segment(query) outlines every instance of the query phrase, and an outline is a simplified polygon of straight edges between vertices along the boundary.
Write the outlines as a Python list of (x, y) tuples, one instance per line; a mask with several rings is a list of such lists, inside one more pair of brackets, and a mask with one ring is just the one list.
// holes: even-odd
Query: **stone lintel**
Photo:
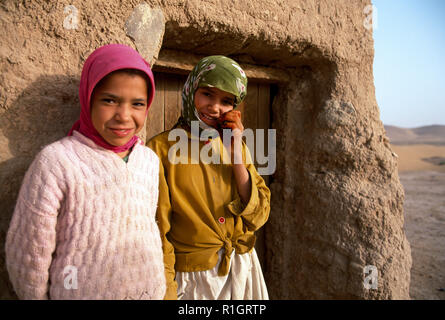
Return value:
[[(167, 49), (161, 49), (158, 59), (151, 69), (156, 72), (161, 72), (181, 74), (187, 75), (190, 72), (200, 59), (205, 57), (185, 52)], [(244, 70), (248, 78), (256, 82), (277, 83), (282, 83), (289, 82), (290, 78), (288, 72), (282, 69), (254, 65), (250, 64), (240, 63), (240, 65)]]

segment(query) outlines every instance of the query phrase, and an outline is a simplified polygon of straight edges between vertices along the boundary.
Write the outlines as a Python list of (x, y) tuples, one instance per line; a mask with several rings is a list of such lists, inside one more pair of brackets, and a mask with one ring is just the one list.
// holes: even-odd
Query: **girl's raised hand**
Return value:
[(224, 128), (231, 129), (233, 134), (234, 138), (241, 138), (242, 134), (244, 130), (244, 127), (242, 123), (241, 112), (238, 110), (231, 110), (221, 116), (219, 121), (220, 121), (221, 128), (226, 129)]
[(242, 138), (242, 134), (244, 130), (244, 127), (242, 123), (241, 112), (238, 110), (231, 110), (220, 117), (219, 121), (222, 129), (232, 129), (231, 149), (231, 153), (232, 163), (242, 163), (241, 157), (242, 151), (242, 144), (241, 142)]
[[(221, 115), (220, 124), (223, 129), (227, 128), (232, 130), (231, 149), (231, 158), (233, 166), (233, 171), (237, 185), (239, 195), (244, 205), (245, 205), (249, 202), (251, 191), (251, 180), (242, 158), (242, 136), (244, 129), (241, 119), (241, 112), (237, 110), (233, 110)], [(230, 146), (228, 146), (224, 145), (227, 149)]]

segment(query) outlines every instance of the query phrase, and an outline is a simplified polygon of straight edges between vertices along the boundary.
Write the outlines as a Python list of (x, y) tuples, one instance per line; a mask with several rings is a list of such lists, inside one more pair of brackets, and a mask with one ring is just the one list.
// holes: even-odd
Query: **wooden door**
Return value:
[(166, 130), (171, 129), (178, 119), (181, 113), (182, 99), (181, 95), (182, 93), (182, 89), (187, 77), (182, 75), (163, 73), (154, 73), (155, 80), (156, 92), (152, 105), (149, 110), (146, 127), (146, 132), (147, 141), (152, 137)]
[[(164, 131), (172, 128), (181, 114), (182, 100), (182, 89), (187, 77), (183, 75), (156, 72), (155, 75), (156, 94), (152, 105), (149, 110), (146, 128), (146, 132), (147, 141), (152, 137)], [(241, 111), (243, 124), (245, 128), (256, 129), (267, 129), (271, 127), (271, 87), (269, 84), (249, 82), (247, 90), (247, 96), (243, 102), (237, 109)], [(257, 239), (255, 247), (264, 271), (264, 256), (265, 248), (264, 235), (263, 228), (256, 232)], [(270, 176), (262, 176), (268, 186), (270, 182)], [(255, 150), (250, 150), (254, 157)], [(265, 146), (267, 154), (267, 142)], [(264, 139), (267, 141), (267, 134)]]

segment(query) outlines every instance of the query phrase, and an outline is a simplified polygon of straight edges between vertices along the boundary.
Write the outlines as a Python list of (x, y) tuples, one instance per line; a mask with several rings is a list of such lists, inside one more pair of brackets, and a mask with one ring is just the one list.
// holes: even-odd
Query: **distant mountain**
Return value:
[(386, 125), (385, 126), (386, 133), (391, 143), (397, 145), (422, 144), (441, 145), (445, 145), (445, 125), (434, 125), (408, 129), (409, 128), (402, 128), (394, 126)]

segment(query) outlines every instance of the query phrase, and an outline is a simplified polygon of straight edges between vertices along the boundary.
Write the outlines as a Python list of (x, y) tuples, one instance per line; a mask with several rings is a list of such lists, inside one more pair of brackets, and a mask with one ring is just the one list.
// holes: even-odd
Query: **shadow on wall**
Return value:
[(79, 78), (74, 76), (56, 75), (41, 76), (27, 87), (9, 106), (7, 110), (0, 119), (0, 127), (1, 131), (8, 142), (8, 147), (1, 146), (6, 149), (8, 148), (13, 157), (5, 161), (0, 162), (0, 299), (7, 299), (16, 298), (9, 280), (5, 262), (5, 252), (4, 248), (6, 235), (13, 212), (20, 187), (26, 171), (38, 152), (45, 146), (67, 135), (73, 123), (78, 119), (80, 111), (78, 96)]

